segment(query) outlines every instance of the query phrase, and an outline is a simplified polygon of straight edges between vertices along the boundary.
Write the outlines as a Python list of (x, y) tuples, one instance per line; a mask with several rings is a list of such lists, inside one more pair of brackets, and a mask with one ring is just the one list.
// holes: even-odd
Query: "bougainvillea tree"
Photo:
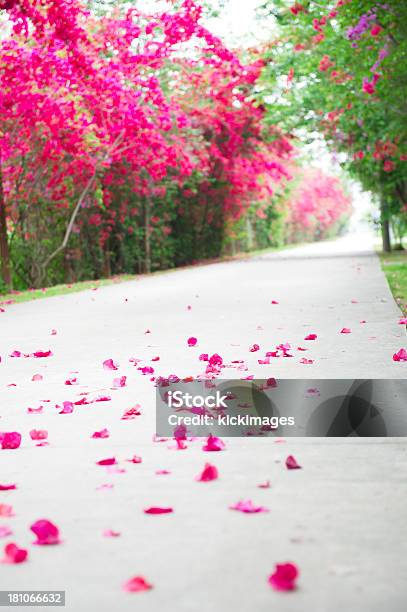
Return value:
[(306, 133), (306, 138), (323, 137), (332, 151), (346, 153), (345, 166), (365, 187), (377, 195), (381, 205), (384, 249), (390, 249), (388, 226), (391, 215), (405, 215), (407, 198), (406, 142), (407, 124), (404, 106), (407, 32), (407, 5), (394, 0), (379, 2), (364, 0), (312, 1), (296, 2), (277, 0), (266, 4), (266, 11), (272, 14), (279, 24), (279, 37), (266, 49), (265, 56), (269, 61), (267, 70), (263, 72), (263, 87), (259, 98), (269, 104), (270, 115), (288, 130)]

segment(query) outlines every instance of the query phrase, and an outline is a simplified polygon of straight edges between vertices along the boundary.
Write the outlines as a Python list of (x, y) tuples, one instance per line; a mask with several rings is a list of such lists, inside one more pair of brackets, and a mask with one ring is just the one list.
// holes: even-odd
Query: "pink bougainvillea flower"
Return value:
[(299, 573), (297, 568), (294, 564), (290, 563), (286, 563), (282, 564), (276, 564), (275, 568), (274, 573), (269, 576), (268, 581), (271, 586), (276, 590), (281, 591), (290, 591), (296, 589), (296, 580)]
[(235, 510), (244, 513), (260, 513), (270, 511), (266, 507), (260, 506), (255, 506), (251, 500), (241, 500), (233, 505), (229, 506), (229, 509)]
[(117, 461), (115, 457), (111, 457), (107, 458), (97, 461), (96, 464), (102, 466), (107, 466), (116, 465), (117, 463)]
[(317, 338), (317, 334), (313, 333), (309, 334), (303, 339), (306, 340), (316, 340)]
[(197, 481), (203, 482), (207, 482), (212, 481), (217, 479), (219, 474), (217, 469), (216, 466), (206, 463), (204, 467), (202, 472), (196, 478)]
[(123, 420), (130, 420), (136, 418), (136, 417), (141, 415), (140, 409), (140, 405), (136, 404), (134, 407), (127, 409), (121, 418)]
[(0, 484), (0, 491), (3, 491), (14, 490), (17, 488), (16, 484)]
[(91, 437), (94, 439), (97, 439), (108, 438), (110, 434), (109, 433), (108, 429), (104, 428), (103, 430), (97, 431), (94, 432)]
[(74, 405), (72, 402), (68, 401), (64, 401), (63, 403), (63, 407), (59, 412), (59, 414), (68, 414), (72, 413), (74, 409)]
[(21, 351), (15, 350), (9, 355), (12, 358), (18, 358), (22, 356), (22, 355)]
[(62, 543), (59, 537), (59, 530), (57, 526), (50, 521), (45, 519), (38, 520), (30, 526), (30, 530), (36, 535), (37, 539), (33, 544), (40, 545), (53, 545)]
[(303, 467), (299, 465), (294, 457), (295, 456), (289, 455), (286, 459), (285, 464), (288, 470), (289, 469), (300, 469)]
[(37, 351), (32, 354), (33, 357), (36, 358), (44, 358), (52, 356), (53, 354), (51, 350), (46, 350), (48, 351)]
[(156, 356), (151, 359), (152, 362), (156, 362), (160, 360), (160, 357), (158, 356)]
[(77, 378), (75, 377), (73, 378), (67, 379), (64, 384), (70, 386), (77, 385), (78, 383)]
[(340, 332), (342, 334), (349, 334), (351, 333), (351, 329), (349, 328), (342, 328)]
[(250, 352), (256, 352), (260, 350), (260, 346), (259, 345), (255, 343), (256, 344), (254, 344), (249, 348)]
[(7, 517), (13, 517), (14, 515), (13, 507), (11, 505), (5, 504), (1, 504), (0, 502), (0, 516)]
[(155, 369), (150, 366), (143, 366), (145, 367), (141, 367), (137, 368), (138, 370), (142, 372), (143, 375), (146, 375), (153, 374)]
[(113, 538), (122, 536), (121, 535), (121, 533), (117, 531), (111, 529), (107, 529), (103, 532), (103, 536), (106, 537), (113, 537)]
[(43, 376), (40, 374), (34, 374), (31, 380), (34, 381), (39, 381), (43, 380)]
[(400, 319), (398, 323), (401, 325), (407, 325), (407, 317), (404, 317), (400, 318)]
[(215, 366), (219, 367), (223, 364), (223, 360), (221, 356), (219, 354), (215, 353), (209, 359), (209, 365), (211, 366)]
[(208, 361), (209, 359), (209, 355), (207, 353), (203, 353), (199, 355), (199, 360), (202, 361)]
[(259, 365), (270, 365), (270, 357), (268, 357), (264, 359), (259, 359), (258, 362)]
[(144, 592), (152, 589), (153, 585), (147, 582), (145, 578), (141, 576), (135, 576), (130, 579), (123, 584), (123, 590), (127, 592)]
[(189, 337), (187, 341), (187, 343), (189, 347), (193, 347), (196, 346), (198, 341), (196, 337)]
[(93, 401), (98, 402), (102, 402), (111, 401), (111, 397), (109, 396), (103, 396), (103, 395), (98, 397)]
[(272, 305), (276, 305), (280, 303), (279, 302), (275, 300), (272, 300), (271, 303)]
[(173, 508), (171, 507), (161, 507), (153, 506), (148, 508), (144, 509), (144, 513), (153, 515), (164, 514), (173, 513)]
[(115, 364), (112, 358), (105, 360), (102, 365), (105, 370), (117, 370), (118, 368), (118, 364)]
[(221, 451), (225, 449), (225, 444), (221, 438), (214, 436), (210, 434), (206, 441), (205, 445), (201, 449), (208, 452), (212, 452)]
[(398, 352), (393, 355), (393, 361), (401, 362), (402, 361), (407, 361), (407, 351), (403, 348), (401, 348)]
[(113, 381), (113, 387), (118, 388), (125, 387), (126, 385), (127, 377), (125, 376), (120, 376), (122, 377), (115, 378)]
[(298, 361), (302, 364), (313, 364), (314, 362), (314, 360), (310, 359), (303, 358)]
[(142, 463), (142, 457), (137, 455), (135, 455), (130, 459), (125, 460), (127, 461), (136, 464)]
[(380, 25), (376, 24), (375, 24), (370, 31), (371, 36), (373, 37), (377, 37), (380, 33), (382, 31), (382, 27)]
[(5, 546), (4, 550), (4, 554), (3, 563), (18, 564), (26, 561), (28, 556), (28, 550), (20, 548), (14, 543), (10, 543)]
[(48, 438), (48, 431), (46, 430), (38, 430), (34, 429), (30, 431), (29, 434), (32, 440), (44, 440)]
[(21, 441), (22, 437), (20, 433), (16, 432), (0, 432), (0, 441), (2, 449), (17, 449), (21, 445)]
[(304, 352), (308, 350), (308, 349), (298, 346), (297, 349), (299, 351), (300, 351)]
[(13, 532), (12, 531), (8, 526), (4, 525), (0, 525), (0, 538), (3, 538), (11, 536)]
[(268, 480), (263, 483), (257, 484), (258, 488), (265, 489), (271, 488), (270, 487), (271, 485), (270, 480)]

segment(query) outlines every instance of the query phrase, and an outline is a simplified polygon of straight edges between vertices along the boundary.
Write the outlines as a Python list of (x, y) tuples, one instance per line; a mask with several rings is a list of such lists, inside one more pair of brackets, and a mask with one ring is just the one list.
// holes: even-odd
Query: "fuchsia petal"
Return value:
[(31, 380), (34, 381), (39, 381), (43, 380), (43, 376), (39, 374), (34, 374)]
[(299, 574), (298, 569), (294, 564), (290, 563), (283, 564), (276, 564), (274, 573), (269, 576), (268, 581), (271, 586), (276, 590), (281, 591), (290, 591), (296, 589), (296, 584), (295, 582)]
[(15, 516), (14, 513), (13, 508), (11, 505), (5, 504), (1, 504), (0, 502), (0, 516), (7, 517), (11, 517)]
[(45, 519), (38, 520), (30, 526), (31, 531), (36, 535), (37, 539), (34, 543), (38, 545), (53, 545), (58, 544), (61, 542), (59, 538), (59, 530), (57, 526), (50, 521)]
[(104, 531), (103, 534), (104, 537), (118, 537), (122, 534), (120, 532), (112, 530), (113, 529), (108, 529)]
[(206, 463), (204, 468), (200, 475), (196, 477), (196, 480), (202, 482), (207, 482), (212, 481), (217, 479), (219, 474), (217, 469), (216, 466)]
[(208, 452), (212, 452), (221, 451), (225, 449), (225, 444), (221, 438), (214, 436), (210, 434), (206, 441), (206, 444), (201, 449)]
[(255, 343), (256, 344), (254, 344), (249, 348), (250, 352), (256, 352), (260, 350), (260, 346), (259, 345)]
[(94, 432), (91, 437), (94, 439), (107, 438), (110, 436), (108, 429), (104, 428), (103, 430), (97, 431)]
[(103, 459), (96, 462), (97, 465), (103, 466), (107, 466), (116, 465), (117, 463), (116, 459), (115, 457), (111, 457), (109, 458)]
[(190, 337), (189, 339), (188, 337), (187, 343), (189, 347), (193, 347), (196, 346), (198, 341), (196, 337)]
[(349, 334), (351, 333), (351, 329), (349, 328), (342, 328), (341, 332), (339, 333), (344, 334)]
[(243, 513), (250, 513), (248, 514), (256, 513), (269, 512), (268, 508), (261, 506), (255, 506), (251, 500), (241, 500), (233, 505), (229, 506), (229, 509), (239, 511)]
[(308, 335), (303, 339), (306, 340), (316, 340), (317, 338), (317, 334), (313, 333), (312, 333)]
[(48, 431), (46, 430), (38, 430), (34, 429), (30, 431), (29, 434), (32, 440), (44, 440), (48, 438)]
[(20, 548), (14, 543), (10, 543), (5, 546), (4, 551), (5, 556), (3, 560), (4, 563), (17, 564), (21, 563), (27, 560), (28, 554), (28, 550)]
[(17, 488), (16, 484), (0, 484), (0, 491), (3, 491), (14, 490)]
[(51, 350), (46, 350), (48, 351), (37, 351), (32, 354), (33, 357), (38, 358), (43, 358), (52, 356), (53, 354)]
[(126, 385), (127, 378), (126, 376), (122, 376), (118, 378), (115, 378), (113, 381), (113, 387), (119, 388), (127, 386)]
[(407, 361), (407, 351), (403, 348), (401, 348), (398, 352), (393, 355), (393, 361), (399, 362), (403, 361)]
[(16, 432), (0, 432), (0, 440), (2, 449), (17, 449), (21, 445), (21, 441), (22, 437), (20, 433)]
[(303, 466), (299, 465), (294, 457), (295, 456), (289, 455), (286, 459), (285, 463), (288, 470), (289, 469), (301, 469), (302, 467)]
[(118, 369), (118, 365), (114, 363), (113, 359), (110, 358), (110, 359), (105, 360), (102, 365), (105, 370), (116, 370)]
[(164, 514), (173, 513), (173, 508), (171, 507), (157, 507), (153, 506), (148, 508), (144, 509), (144, 513), (147, 514), (155, 515), (160, 514)]
[(127, 592), (142, 592), (150, 590), (153, 588), (153, 585), (147, 582), (145, 578), (141, 576), (135, 576), (123, 584), (123, 590)]
[(8, 526), (4, 525), (0, 525), (0, 538), (9, 537), (13, 533), (11, 529)]

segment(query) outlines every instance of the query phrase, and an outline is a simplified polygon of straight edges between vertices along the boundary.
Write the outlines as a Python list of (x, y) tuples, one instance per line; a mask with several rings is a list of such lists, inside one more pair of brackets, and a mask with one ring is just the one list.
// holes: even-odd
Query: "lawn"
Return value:
[(407, 314), (407, 250), (402, 251), (396, 251), (389, 253), (381, 253), (380, 256), (382, 267), (385, 274), (394, 297), (404, 314)]

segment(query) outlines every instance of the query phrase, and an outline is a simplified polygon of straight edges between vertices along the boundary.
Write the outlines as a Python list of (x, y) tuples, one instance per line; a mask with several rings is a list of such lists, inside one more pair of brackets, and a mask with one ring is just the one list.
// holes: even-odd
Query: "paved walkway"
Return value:
[[(13, 541), (29, 548), (29, 563), (0, 566), (1, 589), (66, 589), (68, 612), (155, 611), (200, 612), (204, 610), (326, 612), (333, 610), (352, 612), (403, 612), (406, 608), (407, 543), (405, 537), (407, 509), (407, 442), (403, 439), (290, 439), (280, 444), (268, 439), (229, 439), (224, 453), (202, 453), (202, 441), (190, 442), (187, 450), (174, 451), (172, 442), (154, 442), (154, 386), (128, 359), (141, 359), (140, 366), (152, 365), (158, 374), (196, 375), (202, 371), (201, 352), (220, 353), (226, 363), (243, 358), (248, 371), (226, 370), (228, 376), (404, 378), (407, 364), (392, 362), (393, 353), (406, 346), (405, 329), (397, 323), (400, 315), (367, 237), (351, 237), (228, 263), (199, 266), (90, 291), (7, 307), (0, 319), (0, 431), (19, 430), (24, 436), (20, 449), (0, 452), (0, 484), (16, 482), (19, 489), (0, 493), (0, 503), (13, 505), (15, 518), (0, 517), (0, 524), (13, 528)], [(305, 354), (294, 350), (295, 358), (273, 360), (272, 366), (258, 366), (258, 354), (248, 350), (256, 342), (266, 351), (285, 341), (301, 347), (309, 332), (319, 335)], [(276, 562), (294, 561), (300, 569), (299, 589), (292, 593), (275, 593), (266, 582)], [(63, 544), (51, 547), (31, 546), (30, 523), (48, 517), (60, 527)], [(122, 592), (121, 584), (133, 575), (142, 575), (154, 585), (154, 590), (136, 595)], [(72, 414), (59, 415), (54, 404), (108, 394), (113, 400), (77, 406)], [(228, 510), (229, 505), (246, 498), (270, 508), (270, 513), (248, 515)], [(221, 473), (218, 481), (200, 484), (194, 480), (207, 460), (215, 464)], [(32, 429), (48, 429), (50, 446), (37, 447), (27, 433)], [(24, 353), (52, 349), (52, 358), (8, 358), (13, 349)], [(145, 516), (143, 508), (154, 505), (173, 506), (173, 515)], [(142, 415), (132, 420), (121, 420), (122, 412), (140, 403)], [(283, 464), (287, 455), (293, 453), (304, 469), (288, 471)], [(98, 460), (115, 455), (119, 463), (113, 470), (95, 465)], [(117, 372), (102, 369), (102, 362), (110, 357), (121, 365)], [(112, 389), (112, 378), (127, 375), (127, 387)], [(107, 427), (111, 437), (95, 441), (90, 434)], [(199, 338), (196, 349), (185, 346), (190, 335)], [(136, 454), (144, 459), (140, 465), (124, 461)], [(119, 531), (120, 537), (103, 537), (106, 528)], [(27, 409), (43, 405), (43, 414), (27, 414)], [(256, 486), (270, 478), (271, 488), (261, 489)], [(315, 362), (305, 366), (299, 362), (304, 355)], [(77, 378), (79, 385), (64, 385), (68, 378)], [(33, 374), (42, 374), (43, 381), (31, 381)], [(339, 334), (343, 327), (351, 328), (352, 334)], [(171, 474), (157, 475), (156, 470), (169, 470)]]

